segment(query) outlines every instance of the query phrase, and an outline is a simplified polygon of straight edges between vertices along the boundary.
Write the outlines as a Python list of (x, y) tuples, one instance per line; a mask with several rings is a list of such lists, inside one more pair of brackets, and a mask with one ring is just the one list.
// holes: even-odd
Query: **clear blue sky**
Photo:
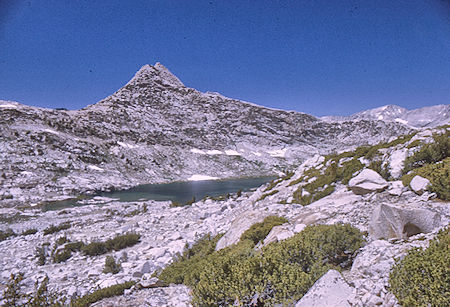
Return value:
[(142, 65), (160, 62), (166, 66), (188, 86), (204, 91), (216, 91), (228, 96), (271, 107), (300, 111), (316, 115), (345, 115), (387, 104), (396, 104), (410, 109), (429, 105), (450, 103), (450, 0), (326, 0), (266, 1), (227, 0), (219, 1), (181, 0), (177, 1), (73, 0), (0, 0), (0, 99), (13, 100), (29, 105), (77, 109), (96, 102), (109, 95), (126, 83)]

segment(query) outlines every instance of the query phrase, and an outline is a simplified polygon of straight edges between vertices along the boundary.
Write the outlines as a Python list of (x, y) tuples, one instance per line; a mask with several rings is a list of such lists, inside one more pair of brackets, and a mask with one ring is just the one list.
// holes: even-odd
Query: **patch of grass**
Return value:
[(450, 228), (448, 227), (444, 230), (440, 231), (436, 238), (431, 241), (429, 247), (425, 250), (418, 248), (412, 250), (401, 260), (397, 259), (396, 263), (392, 269), (389, 278), (390, 290), (396, 297), (402, 306), (450, 306), (450, 269), (449, 265), (450, 261), (450, 255), (449, 251), (450, 241)]
[(63, 230), (69, 229), (71, 226), (72, 225), (68, 222), (66, 222), (56, 226), (54, 225), (49, 226), (48, 228), (44, 229), (44, 235), (52, 234)]
[(52, 258), (54, 263), (59, 263), (67, 261), (72, 256), (72, 252), (70, 250), (66, 249), (61, 249), (63, 250), (58, 250), (54, 253)]

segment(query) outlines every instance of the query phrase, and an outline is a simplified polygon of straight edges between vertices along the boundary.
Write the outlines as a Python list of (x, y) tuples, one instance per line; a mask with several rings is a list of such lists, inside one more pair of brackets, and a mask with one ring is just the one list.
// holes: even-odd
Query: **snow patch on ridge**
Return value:
[(284, 158), (287, 151), (287, 148), (283, 148), (285, 149), (280, 149), (268, 151), (266, 152), (269, 153), (270, 156), (275, 157), (280, 157)]
[(225, 150), (225, 154), (231, 156), (239, 156), (242, 155), (238, 152), (234, 150)]
[(132, 148), (136, 148), (139, 146), (135, 145), (134, 145), (118, 141), (117, 140), (117, 144), (125, 148), (134, 149)]
[(403, 124), (407, 125), (408, 123), (408, 121), (406, 120), (404, 120), (400, 118), (396, 118), (395, 121), (400, 123)]
[(192, 148), (190, 151), (193, 153), (204, 155), (206, 154), (206, 152), (202, 150), (196, 148)]
[(218, 155), (223, 154), (223, 152), (218, 150), (208, 150), (206, 153), (209, 155)]
[(2, 104), (1, 106), (0, 104), (0, 108), (10, 108), (17, 109), (18, 107), (17, 105), (9, 104)]

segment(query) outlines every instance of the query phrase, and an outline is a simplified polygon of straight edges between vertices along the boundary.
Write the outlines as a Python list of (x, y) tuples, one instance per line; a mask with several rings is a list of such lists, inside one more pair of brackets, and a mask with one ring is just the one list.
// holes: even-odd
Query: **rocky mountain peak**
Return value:
[(126, 85), (134, 85), (141, 86), (146, 85), (150, 86), (155, 84), (158, 84), (173, 87), (184, 87), (184, 84), (161, 63), (157, 62), (154, 66), (147, 64), (141, 67), (135, 75)]

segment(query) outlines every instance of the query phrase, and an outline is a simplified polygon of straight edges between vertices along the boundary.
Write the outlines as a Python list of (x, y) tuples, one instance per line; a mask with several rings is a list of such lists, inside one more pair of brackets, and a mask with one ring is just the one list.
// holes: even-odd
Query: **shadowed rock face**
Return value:
[(427, 209), (420, 209), (416, 208), (410, 209), (402, 208), (397, 206), (386, 204), (382, 204), (374, 210), (369, 226), (369, 234), (374, 239), (379, 239), (400, 238), (409, 237), (421, 233), (428, 233), (432, 231), (440, 225), (441, 219), (440, 214)]
[(140, 184), (185, 180), (195, 174), (224, 178), (268, 175), (293, 166), (313, 155), (365, 144), (379, 142), (411, 131), (401, 124), (367, 120), (329, 123), (304, 113), (271, 109), (225, 97), (216, 93), (203, 93), (187, 87), (165, 67), (158, 63), (154, 66), (144, 65), (126, 85), (110, 96), (95, 104), (77, 111), (55, 110), (31, 107), (8, 101), (0, 101), (0, 159), (1, 179), (0, 201), (5, 204), (22, 204), (63, 195), (71, 195), (90, 191), (129, 187)]

